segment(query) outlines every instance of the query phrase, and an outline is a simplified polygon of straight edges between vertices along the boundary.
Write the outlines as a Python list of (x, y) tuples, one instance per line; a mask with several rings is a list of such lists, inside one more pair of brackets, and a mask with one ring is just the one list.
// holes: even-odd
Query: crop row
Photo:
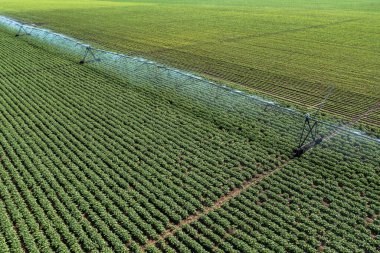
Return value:
[[(172, 47), (165, 50), (156, 50), (141, 53), (149, 58), (153, 58), (181, 68), (201, 73), (220, 79), (251, 87), (260, 92), (280, 98), (284, 100), (306, 106), (311, 106), (319, 103), (329, 85), (335, 85), (336, 89), (325, 109), (330, 112), (347, 118), (351, 118), (363, 111), (377, 101), (380, 94), (376, 89), (371, 88), (376, 86), (376, 79), (373, 74), (379, 65), (369, 49), (360, 48), (360, 54), (354, 48), (350, 48), (354, 54), (350, 58), (338, 52), (347, 48), (333, 43), (327, 45), (319, 40), (325, 36), (305, 38), (304, 33), (300, 32), (284, 40), (283, 34), (274, 34), (263, 38), (257, 37), (242, 39), (236, 42), (219, 40), (179, 47)], [(378, 113), (371, 119), (365, 119), (366, 123), (379, 126)], [(332, 50), (327, 53), (326, 48)]]
[[(221, 103), (234, 102), (234, 96), (226, 97), (218, 103), (204, 103), (205, 99), (194, 100), (192, 96), (206, 96), (201, 86), (192, 86), (192, 81), (182, 88), (183, 96), (171, 87), (177, 82), (188, 82), (181, 77), (166, 75), (143, 67), (132, 77), (120, 78), (98, 68), (77, 65), (56, 55), (30, 45), (21, 40), (0, 40), (0, 76), (1, 154), (0, 211), (5, 220), (0, 226), (0, 247), (13, 252), (28, 251), (118, 251), (138, 251), (151, 240), (156, 240), (169, 228), (208, 206), (256, 175), (273, 170), (284, 160), (288, 159), (297, 138), (299, 119), (271, 109), (265, 110), (260, 106), (249, 108), (237, 100), (238, 110), (228, 111)], [(320, 249), (352, 252), (357, 250), (376, 251), (378, 247), (378, 223), (380, 190), (378, 186), (379, 145), (339, 136), (302, 158), (291, 162), (283, 169), (210, 214), (191, 224), (183, 226), (176, 234), (159, 241), (154, 247), (148, 247), (147, 251), (166, 251), (199, 252), (206, 251), (229, 252), (267, 251), (284, 252), (312, 252)], [(248, 115), (244, 109), (251, 109)]]
[(257, 122), (245, 119), (236, 114), (230, 114), (217, 107), (213, 109), (202, 103), (146, 85), (149, 81), (142, 75), (138, 82), (129, 83), (91, 68), (73, 64), (37, 47), (33, 47), (21, 40), (12, 39), (12, 44), (0, 42), (0, 56), (9, 55), (8, 48), (12, 51), (12, 59), (4, 56), (4, 64), (0, 64), (0, 98), (2, 123), (0, 129), (3, 137), (0, 141), (2, 158), (0, 210), (3, 214), (4, 222), (0, 228), (0, 243), (12, 252), (27, 251), (82, 251), (111, 250), (121, 252), (138, 249), (151, 239), (155, 239), (168, 228), (207, 206), (255, 175), (274, 168), (280, 159), (285, 159), (289, 155), (283, 151), (292, 149), (294, 136), (283, 134), (280, 126), (288, 124), (292, 119), (273, 117), (272, 125), (267, 125), (270, 113), (260, 112), (256, 114)]
[(378, 167), (379, 163), (379, 144), (358, 139), (354, 139), (350, 136), (339, 136), (322, 146), (314, 149), (302, 159), (290, 162), (286, 167), (234, 199), (225, 204), (222, 208), (200, 218), (200, 220), (184, 227), (175, 235), (157, 243), (155, 247), (148, 248), (152, 252), (181, 250), (190, 252), (194, 251), (247, 252), (255, 251), (264, 252), (315, 252), (319, 251), (330, 252), (377, 252), (380, 248), (379, 238), (380, 234), (378, 216), (380, 212), (380, 195)]

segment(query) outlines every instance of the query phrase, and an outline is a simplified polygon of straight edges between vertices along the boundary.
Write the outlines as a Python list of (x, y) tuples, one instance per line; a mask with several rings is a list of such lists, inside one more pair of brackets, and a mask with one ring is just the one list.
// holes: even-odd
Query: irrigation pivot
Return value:
[[(327, 94), (324, 98), (322, 102), (317, 105), (318, 107), (312, 116), (308, 112), (305, 116), (305, 119), (300, 137), (298, 146), (294, 151), (293, 156), (295, 157), (299, 157), (314, 146), (322, 142), (323, 138), (324, 137), (319, 135), (318, 126), (319, 122), (318, 117), (321, 111), (329, 98), (333, 92), (333, 86), (329, 86)], [(311, 136), (312, 140), (311, 142), (307, 143), (306, 143), (310, 136)]]

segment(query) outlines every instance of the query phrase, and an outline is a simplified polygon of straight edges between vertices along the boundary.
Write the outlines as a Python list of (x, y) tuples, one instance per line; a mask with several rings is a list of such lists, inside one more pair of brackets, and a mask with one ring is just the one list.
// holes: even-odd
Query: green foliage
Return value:
[[(375, 238), (379, 235), (379, 212), (377, 208), (380, 202), (380, 177), (379, 173), (380, 151), (378, 144), (361, 140), (352, 139), (348, 136), (341, 136), (315, 149), (301, 159), (290, 162), (284, 169), (261, 182), (227, 203), (222, 208), (208, 214), (189, 226), (183, 227), (181, 233), (176, 234), (179, 241), (184, 242), (189, 240), (185, 235), (190, 236), (207, 250), (211, 248), (215, 251), (230, 252), (234, 249), (239, 252), (249, 252), (256, 250), (263, 252), (317, 252), (322, 250), (328, 252), (377, 252), (380, 248), (379, 240)], [(340, 158), (343, 154), (348, 154), (344, 160)], [(261, 186), (263, 195), (257, 191)], [(264, 186), (270, 182), (270, 187)], [(354, 175), (361, 175), (357, 179)], [(263, 196), (265, 192), (265, 202)]]
[[(66, 58), (0, 30), (0, 167), (0, 250), (6, 252), (128, 252), (178, 252), (251, 252), (255, 250), (263, 252), (314, 252), (322, 249), (326, 252), (375, 252), (379, 250), (379, 225), (380, 195), (379, 180), (380, 148), (376, 143), (340, 135), (312, 150), (302, 158), (293, 160), (282, 169), (193, 223), (181, 226), (175, 233), (164, 238), (159, 237), (190, 216), (212, 205), (223, 196), (256, 176), (271, 171), (288, 159), (298, 135), (299, 120), (257, 107), (248, 118), (243, 113), (230, 111), (195, 100), (161, 86), (157, 80), (150, 80), (144, 75), (138, 81), (118, 78), (102, 69), (79, 65)], [(157, 244), (144, 247), (151, 240), (158, 240)]]
[[(257, 122), (217, 107), (212, 107), (157, 86), (147, 85), (144, 77), (138, 82), (127, 82), (96, 68), (82, 66), (23, 39), (17, 39), (11, 34), (0, 31), (0, 93), (1, 136), (0, 143), (1, 160), (0, 181), (0, 210), (3, 220), (0, 227), (0, 242), (11, 251), (18, 252), (23, 248), (27, 251), (107, 251), (138, 251), (150, 240), (156, 240), (165, 230), (215, 202), (225, 194), (258, 174), (272, 169), (277, 157), (287, 157), (292, 149), (297, 131), (283, 134), (283, 125), (296, 124), (293, 118), (280, 117), (260, 109), (254, 116)], [(177, 247), (190, 247), (193, 251), (211, 245), (207, 238), (202, 239), (201, 244), (195, 244), (184, 234), (186, 242)], [(247, 140), (252, 133), (236, 126), (255, 130), (255, 140)], [(266, 125), (269, 118), (273, 118), (272, 125)], [(268, 136), (282, 136), (269, 140)]]
[[(101, 1), (97, 0), (62, 1), (52, 0), (10, 0), (1, 2), (0, 12), (29, 22), (35, 23), (112, 50), (138, 55), (184, 69), (191, 70), (224, 82), (246, 86), (256, 92), (274, 97), (295, 105), (309, 107), (319, 104), (329, 85), (336, 86), (334, 94), (324, 109), (330, 114), (349, 119), (363, 112), (380, 99), (378, 52), (380, 47), (377, 23), (380, 23), (380, 2), (375, 0), (350, 1), (342, 0), (329, 1), (285, 0), (214, 0), (210, 1), (192, 0)], [(378, 112), (363, 120), (365, 131), (379, 134), (380, 113)]]

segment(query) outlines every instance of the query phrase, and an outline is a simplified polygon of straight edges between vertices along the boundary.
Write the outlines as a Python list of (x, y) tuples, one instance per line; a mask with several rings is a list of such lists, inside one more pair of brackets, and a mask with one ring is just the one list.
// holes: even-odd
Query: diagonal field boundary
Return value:
[[(294, 161), (295, 157), (290, 157), (278, 166), (273, 170), (259, 174), (255, 175), (251, 180), (245, 181), (241, 187), (233, 189), (228, 193), (219, 198), (213, 205), (209, 207), (205, 207), (204, 210), (196, 212), (196, 213), (184, 219), (177, 224), (165, 230), (157, 239), (153, 240), (149, 240), (148, 243), (141, 247), (141, 250), (145, 251), (149, 246), (155, 245), (158, 241), (163, 240), (173, 235), (178, 231), (185, 225), (195, 222), (201, 218), (201, 217), (210, 213), (221, 207), (226, 203), (232, 199), (238, 196), (249, 188), (255, 185), (269, 177), (275, 173), (278, 172), (291, 162)], [(353, 118), (352, 121), (344, 126), (349, 126), (367, 117), (372, 113), (380, 109), (380, 102), (379, 102), (365, 112)], [(334, 131), (324, 138), (324, 141), (327, 141), (339, 134), (343, 130)]]
[(195, 222), (201, 218), (201, 217), (210, 213), (221, 207), (227, 202), (234, 198), (238, 196), (252, 186), (257, 184), (275, 173), (279, 171), (286, 166), (290, 162), (294, 160), (290, 157), (288, 160), (284, 161), (284, 163), (280, 165), (273, 170), (259, 174), (255, 175), (251, 180), (245, 181), (241, 187), (233, 189), (228, 193), (219, 198), (213, 205), (209, 207), (205, 207), (203, 211), (199, 211), (192, 215), (181, 221), (177, 224), (165, 230), (157, 239), (153, 240), (149, 240), (148, 243), (141, 247), (141, 250), (145, 251), (149, 246), (154, 246), (159, 240), (164, 240), (168, 237), (174, 235), (178, 231), (185, 225)]

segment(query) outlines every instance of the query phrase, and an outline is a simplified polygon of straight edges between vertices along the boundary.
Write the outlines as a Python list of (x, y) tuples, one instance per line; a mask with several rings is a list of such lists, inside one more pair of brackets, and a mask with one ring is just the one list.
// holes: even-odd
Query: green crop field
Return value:
[[(102, 60), (79, 63), (78, 45), (71, 47), (64, 37), (45, 36), (18, 36), (0, 20), (0, 252), (237, 252), (361, 252), (365, 253), (380, 252), (380, 140), (364, 136), (349, 125), (335, 127), (337, 121), (327, 113), (318, 128), (324, 139), (300, 157), (294, 156), (305, 116), (293, 108), (277, 106), (236, 90), (232, 92), (188, 74), (134, 58), (118, 58), (112, 54), (96, 54)], [(270, 97), (307, 107), (321, 102), (329, 83), (334, 83), (335, 91), (324, 112), (359, 120), (367, 130), (378, 127), (380, 114), (373, 105), (379, 102), (379, 47), (378, 36), (380, 4), (375, 1), (276, 1), (197, 1), (104, 1), (2, 0), (0, 14), (37, 24), (84, 40), (105, 49), (139, 55), (182, 69), (206, 75), (233, 86), (242, 84)]]
[[(193, 71), (224, 82), (242, 85), (262, 94), (308, 108), (319, 103), (330, 85), (336, 87), (334, 94), (323, 110), (350, 120), (380, 100), (380, 36), (378, 32), (380, 21), (380, 2), (376, 0), (321, 0), (315, 1), (291, 0), (213, 0), (209, 1), (189, 0), (182, 1), (172, 0), (113, 1), (99, 0), (58, 1), (52, 0), (2, 0), (0, 7), (0, 13), (45, 27), (121, 52), (138, 55), (177, 67)], [(369, 125), (366, 130), (372, 131), (380, 126), (380, 113), (375, 113), (363, 121)]]
[(282, 115), (274, 110), (251, 104), (249, 117), (242, 112), (225, 110), (228, 106), (215, 106), (168, 88), (158, 79), (147, 74), (138, 79), (122, 78), (105, 69), (92, 64), (80, 65), (70, 57), (29, 38), (16, 38), (8, 31), (0, 29), (0, 134), (1, 167), (0, 172), (0, 248), (2, 252), (211, 252), (343, 252), (375, 252), (380, 249), (379, 233), (380, 195), (379, 173), (380, 153), (379, 143), (349, 134), (340, 134), (300, 158), (291, 157), (299, 132), (300, 118)]

